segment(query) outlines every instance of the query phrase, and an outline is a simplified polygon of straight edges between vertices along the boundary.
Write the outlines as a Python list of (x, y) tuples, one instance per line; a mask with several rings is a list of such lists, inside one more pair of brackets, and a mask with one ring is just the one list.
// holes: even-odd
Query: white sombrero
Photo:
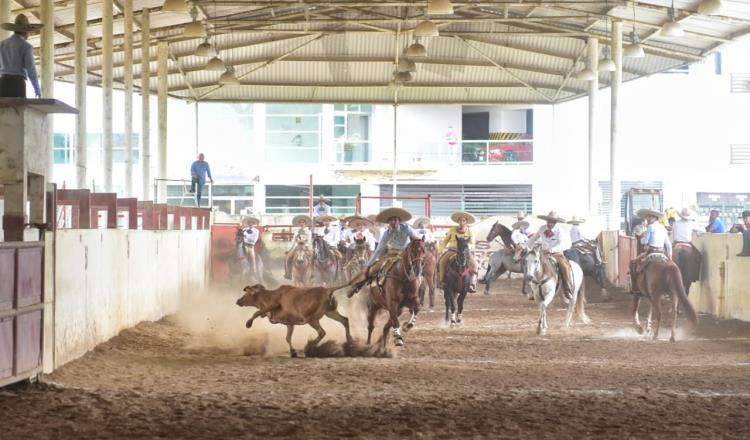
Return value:
[(368, 226), (372, 225), (372, 222), (368, 219), (367, 218), (355, 215), (355, 216), (348, 217), (344, 220), (348, 222), (349, 226), (357, 228), (356, 227), (360, 224), (362, 224), (367, 227)]
[(523, 227), (528, 228), (530, 227), (530, 223), (528, 221), (522, 220), (517, 222), (512, 225), (512, 229), (517, 229), (521, 226), (525, 226)]
[(649, 209), (642, 209), (637, 212), (638, 217), (642, 218), (646, 218), (650, 216), (653, 216), (657, 218), (663, 217), (661, 213), (657, 211)]
[(40, 30), (44, 26), (41, 24), (30, 24), (26, 15), (22, 14), (18, 14), (15, 19), (14, 23), (6, 23), (0, 24), (0, 28), (13, 32), (32, 32)]
[(550, 211), (548, 215), (538, 215), (537, 217), (540, 219), (547, 221), (552, 221), (560, 223), (564, 223), (567, 221), (563, 218), (557, 215), (556, 211)]
[(338, 220), (336, 217), (329, 215), (323, 215), (316, 218), (316, 221), (322, 223), (327, 221), (330, 222), (334, 222)]
[(526, 214), (522, 211), (519, 211), (517, 214), (517, 220), (519, 220), (520, 221), (525, 219), (526, 218)]
[(455, 212), (451, 215), (451, 219), (453, 222), (458, 223), (459, 219), (463, 217), (467, 219), (468, 220), (468, 224), (472, 224), (476, 222), (476, 217), (470, 213), (466, 212), (458, 211), (460, 212)]
[(586, 220), (581, 218), (577, 218), (574, 214), (571, 219), (568, 221), (567, 222), (568, 224), (577, 225), (584, 223), (585, 223)]
[(422, 225), (429, 225), (431, 221), (430, 218), (424, 216), (420, 216), (413, 222), (414, 226), (418, 228)]
[(318, 197), (318, 202), (322, 201), (325, 202), (331, 201), (325, 197), (326, 196), (320, 195)]
[(384, 210), (379, 213), (375, 218), (376, 221), (382, 223), (388, 223), (389, 219), (394, 218), (394, 217), (399, 218), (401, 222), (406, 222), (412, 218), (412, 214), (406, 210), (401, 208), (396, 207), (392, 207)]
[(299, 226), (300, 222), (305, 221), (307, 226), (310, 226), (312, 223), (312, 219), (307, 215), (298, 215), (293, 218), (292, 223), (293, 226)]
[(688, 220), (692, 220), (695, 218), (695, 214), (691, 209), (687, 208), (683, 208), (679, 213), (679, 216), (683, 219)]
[(254, 216), (248, 216), (244, 218), (244, 222), (248, 222), (251, 224), (260, 224), (261, 222), (259, 218)]

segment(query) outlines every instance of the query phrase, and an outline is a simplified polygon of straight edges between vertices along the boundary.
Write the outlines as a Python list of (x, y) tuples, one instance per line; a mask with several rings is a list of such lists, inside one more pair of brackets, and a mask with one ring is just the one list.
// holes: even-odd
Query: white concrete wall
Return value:
[(59, 230), (56, 237), (55, 280), (55, 368), (75, 359), (124, 330), (146, 320), (154, 321), (177, 311), (181, 301), (202, 292), (208, 281), (207, 273), (210, 237), (208, 230), (176, 231), (79, 230)]
[(750, 321), (750, 257), (736, 257), (742, 246), (742, 236), (738, 234), (708, 234), (702, 237), (694, 238), (694, 244), (703, 254), (703, 264), (700, 282), (693, 284), (689, 296), (691, 301), (698, 311), (712, 314), (722, 318)]

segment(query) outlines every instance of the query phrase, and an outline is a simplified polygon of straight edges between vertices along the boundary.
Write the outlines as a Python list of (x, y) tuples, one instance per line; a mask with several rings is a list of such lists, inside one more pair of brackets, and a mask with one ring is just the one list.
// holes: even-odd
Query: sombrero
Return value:
[(322, 223), (327, 221), (330, 222), (334, 222), (338, 220), (336, 217), (329, 215), (323, 215), (316, 218), (316, 221)]
[(422, 225), (429, 225), (431, 221), (429, 217), (421, 216), (420, 215), (413, 223), (414, 227), (419, 227)]
[(650, 216), (653, 216), (657, 218), (663, 217), (661, 213), (657, 211), (649, 209), (642, 209), (637, 212), (637, 215), (641, 218), (646, 218)]
[(525, 219), (526, 215), (523, 211), (519, 211), (517, 214), (517, 220), (521, 221), (521, 220)]
[(558, 217), (556, 212), (554, 211), (550, 211), (548, 215), (538, 215), (537, 218), (547, 221), (552, 221), (560, 223), (565, 223), (566, 221), (564, 218)]
[(399, 218), (401, 222), (405, 222), (411, 219), (412, 217), (411, 213), (404, 209), (395, 207), (391, 207), (384, 210), (379, 213), (375, 218), (377, 222), (384, 223), (388, 223), (389, 219), (394, 217)]
[(469, 213), (460, 211), (458, 212), (454, 212), (451, 216), (451, 220), (456, 223), (458, 223), (459, 219), (463, 217), (467, 219), (468, 220), (468, 224), (472, 224), (476, 222), (476, 217)]
[(364, 226), (368, 226), (372, 225), (372, 222), (368, 219), (367, 218), (355, 215), (356, 216), (351, 216), (344, 219), (349, 223), (350, 227), (356, 227), (360, 224), (363, 224)]
[(571, 219), (572, 220), (567, 221), (568, 224), (577, 225), (584, 223), (587, 220), (583, 219), (578, 219), (574, 214)]
[(695, 214), (691, 209), (687, 208), (683, 208), (679, 213), (679, 216), (683, 219), (687, 220), (691, 220), (694, 219)]
[(311, 218), (307, 215), (298, 215), (293, 218), (292, 223), (293, 226), (299, 226), (300, 221), (305, 221), (308, 226), (309, 226), (313, 223), (312, 222)]
[(248, 222), (252, 224), (259, 224), (261, 223), (260, 219), (254, 216), (248, 216), (244, 218), (244, 222)]
[(325, 196), (321, 195), (318, 196), (318, 200), (319, 202), (321, 201), (325, 202), (329, 201)]
[(44, 26), (41, 24), (30, 24), (26, 15), (22, 14), (18, 14), (15, 19), (15, 23), (6, 23), (0, 24), (0, 28), (10, 31), (15, 32), (31, 32), (40, 30)]
[(528, 221), (522, 220), (517, 222), (512, 225), (512, 229), (516, 229), (520, 227), (521, 226), (525, 226), (525, 228), (529, 228), (530, 227), (530, 223)]

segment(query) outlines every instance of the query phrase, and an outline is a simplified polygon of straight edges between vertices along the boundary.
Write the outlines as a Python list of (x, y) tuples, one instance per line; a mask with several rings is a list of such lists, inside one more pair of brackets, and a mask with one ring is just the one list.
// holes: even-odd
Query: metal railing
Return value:
[(730, 73), (730, 93), (750, 93), (750, 73)]
[[(159, 200), (159, 195), (160, 189), (164, 191), (164, 199), (179, 197), (180, 201), (180, 206), (186, 206), (184, 201), (192, 201), (194, 207), (199, 207), (196, 198), (196, 194), (191, 191), (192, 183), (192, 179), (165, 179), (155, 178), (153, 186), (153, 200)], [(167, 184), (170, 183), (179, 183), (182, 191), (179, 196), (170, 196), (167, 189)], [(206, 196), (209, 208), (213, 207), (213, 184), (209, 180), (205, 184), (208, 190)]]
[(730, 164), (734, 165), (741, 164), (750, 164), (750, 144), (731, 144), (730, 147)]

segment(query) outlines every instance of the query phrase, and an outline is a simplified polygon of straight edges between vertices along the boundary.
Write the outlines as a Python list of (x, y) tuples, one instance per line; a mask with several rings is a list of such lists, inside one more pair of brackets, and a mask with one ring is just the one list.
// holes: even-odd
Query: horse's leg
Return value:
[(543, 300), (539, 304), (539, 314), (540, 312), (537, 329), (537, 334), (540, 335), (546, 334), (546, 328), (544, 327), (544, 323), (546, 320), (546, 306)]
[(491, 284), (494, 274), (495, 270), (493, 268), (492, 264), (490, 264), (487, 269), (484, 280), (485, 284), (484, 294), (486, 295), (490, 295), (490, 292)]
[(640, 322), (639, 315), (639, 307), (641, 300), (642, 296), (639, 294), (633, 294), (633, 303), (632, 312), (634, 320), (634, 325), (636, 330), (639, 334), (643, 334), (644, 330)]
[(313, 345), (318, 345), (325, 336), (326, 334), (325, 330), (323, 329), (318, 320), (314, 320), (307, 323), (318, 332), (318, 336), (314, 341)]
[(464, 301), (467, 295), (467, 291), (461, 291), (458, 296), (457, 309), (457, 323), (462, 324), (463, 320), (462, 319), (462, 314), (464, 306)]
[(287, 331), (286, 340), (289, 346), (290, 351), (290, 355), (292, 358), (296, 358), (297, 354), (292, 345), (292, 338), (294, 327), (294, 325), (287, 325)]
[(653, 340), (657, 340), (662, 316), (661, 305), (661, 299), (659, 294), (656, 300), (652, 302), (654, 306), (656, 315), (656, 325), (653, 336)]
[(451, 293), (449, 289), (445, 288), (447, 289), (443, 289), (444, 298), (445, 304), (445, 316), (444, 321), (446, 324), (449, 322), (450, 302), (450, 297)]
[(348, 318), (342, 315), (338, 312), (337, 307), (333, 307), (333, 308), (325, 313), (327, 317), (339, 322), (344, 326), (346, 338), (347, 342), (352, 342), (352, 337), (350, 331), (349, 321)]
[(654, 302), (653, 298), (649, 295), (648, 300), (649, 298), (649, 311), (647, 316), (646, 329), (646, 336), (651, 335), (653, 329), (652, 328), (652, 320), (654, 308)]
[(566, 313), (565, 323), (565, 327), (570, 327), (576, 306), (577, 301), (578, 297), (578, 292), (574, 291), (570, 300)]
[(419, 293), (419, 297), (420, 303), (424, 303), (425, 296), (427, 288), (426, 282), (425, 284), (424, 282), (420, 284)]
[(368, 306), (368, 314), (367, 318), (368, 322), (368, 331), (367, 344), (370, 345), (371, 343), (371, 339), (372, 333), (374, 329), (374, 323), (376, 315), (378, 310), (378, 306), (371, 300), (367, 300), (369, 301)]
[(591, 319), (586, 315), (585, 311), (586, 297), (585, 278), (581, 285), (579, 291), (576, 303), (576, 310), (578, 318), (585, 324), (591, 323)]
[(450, 322), (451, 326), (454, 326), (457, 322), (456, 312), (457, 310), (457, 300), (458, 292), (450, 288), (451, 292), (450, 297), (450, 305), (451, 311)]
[(671, 331), (670, 342), (674, 343), (676, 340), (676, 332), (678, 313), (678, 308), (679, 300), (676, 294), (675, 293), (673, 300), (673, 316), (672, 327)]

